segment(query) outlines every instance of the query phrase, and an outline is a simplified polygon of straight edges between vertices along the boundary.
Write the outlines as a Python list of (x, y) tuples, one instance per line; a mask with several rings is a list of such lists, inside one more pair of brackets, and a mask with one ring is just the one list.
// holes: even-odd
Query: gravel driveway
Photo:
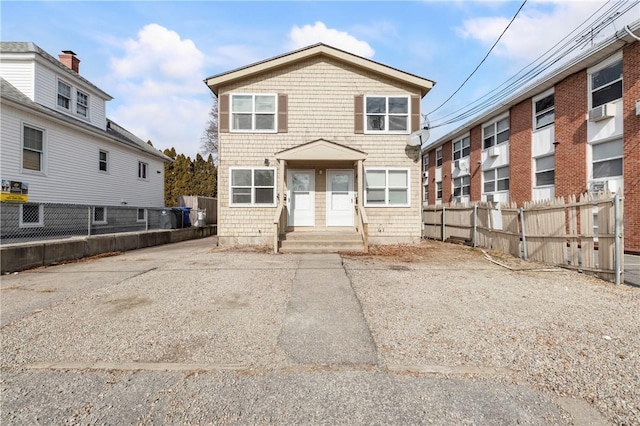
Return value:
[(343, 255), (344, 270), (357, 297), (377, 351), (377, 365), (300, 365), (278, 344), (301, 256), (218, 250), (207, 239), (136, 251), (112, 257), (41, 269), (2, 277), (1, 319), (2, 323), (2, 424), (65, 422), (100, 423), (198, 423), (397, 423), (469, 423), (498, 424), (597, 423), (640, 424), (640, 288), (613, 285), (569, 271), (510, 271), (485, 260), (481, 252), (469, 248), (426, 241), (417, 246), (388, 249), (367, 256)]

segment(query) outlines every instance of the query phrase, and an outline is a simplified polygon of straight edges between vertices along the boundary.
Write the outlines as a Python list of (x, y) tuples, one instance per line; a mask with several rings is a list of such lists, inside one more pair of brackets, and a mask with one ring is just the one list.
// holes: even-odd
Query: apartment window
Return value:
[(409, 129), (409, 96), (394, 97), (374, 96), (365, 96), (366, 122), (366, 131), (373, 132), (406, 133)]
[(619, 60), (605, 67), (591, 73), (591, 107), (593, 108), (618, 99), (622, 98), (622, 61)]
[(89, 106), (88, 99), (88, 95), (78, 90), (76, 93), (76, 110), (77, 114), (83, 117), (88, 117), (88, 110)]
[(71, 108), (71, 86), (60, 80), (58, 80), (58, 88), (57, 105), (65, 109), (70, 110)]
[(554, 93), (552, 93), (534, 102), (534, 116), (535, 114), (534, 123), (535, 129), (539, 129), (549, 125), (553, 124), (555, 119), (555, 114)]
[(443, 192), (443, 189), (442, 182), (440, 181), (438, 182), (436, 182), (436, 200), (442, 201)]
[(429, 155), (427, 154), (425, 155), (423, 155), (423, 172), (428, 172), (429, 164)]
[(23, 143), (22, 164), (22, 168), (26, 170), (39, 171), (43, 171), (44, 136), (44, 131), (25, 125), (23, 127)]
[(463, 177), (454, 178), (453, 182), (454, 186), (453, 195), (455, 197), (467, 196), (470, 195), (470, 176), (461, 176)]
[(140, 179), (147, 180), (148, 176), (148, 164), (143, 162), (138, 162), (138, 178)]
[(429, 197), (429, 185), (427, 184), (426, 183), (423, 187), (424, 197), (423, 199), (425, 203), (428, 203)]
[(276, 105), (277, 103), (275, 94), (231, 94), (231, 108), (232, 130), (237, 131), (276, 131)]
[(503, 143), (508, 142), (510, 134), (509, 133), (509, 116), (504, 118), (496, 121), (484, 127), (483, 128), (483, 150), (491, 147)]
[(441, 167), (442, 165), (442, 148), (438, 148), (437, 150), (436, 148), (436, 155), (435, 153), (436, 159), (436, 167)]
[(622, 176), (623, 174), (623, 139), (617, 139), (610, 141), (604, 142), (592, 145), (592, 155), (593, 179)]
[(275, 205), (276, 201), (275, 178), (275, 169), (271, 168), (232, 168), (230, 171), (231, 178), (230, 183), (230, 191), (231, 205), (254, 206)]
[(465, 137), (453, 143), (453, 160), (456, 160), (470, 156), (470, 137)]
[(370, 206), (409, 206), (409, 169), (367, 169), (365, 172), (365, 205)]
[(99, 171), (107, 172), (108, 170), (108, 152), (106, 151), (100, 150), (99, 153)]
[(137, 222), (145, 222), (146, 220), (146, 209), (142, 208), (138, 208), (137, 211)]
[(20, 216), (19, 227), (39, 227), (44, 226), (44, 206), (40, 204), (20, 204)]
[(93, 223), (96, 224), (106, 224), (107, 222), (107, 208), (105, 207), (93, 207)]
[(555, 181), (555, 158), (554, 154), (549, 156), (541, 157), (535, 159), (535, 186), (543, 186), (554, 185)]
[(509, 190), (509, 166), (504, 166), (506, 167), (502, 167), (486, 170), (483, 172), (484, 184), (484, 193), (490, 193), (500, 191), (505, 191)]

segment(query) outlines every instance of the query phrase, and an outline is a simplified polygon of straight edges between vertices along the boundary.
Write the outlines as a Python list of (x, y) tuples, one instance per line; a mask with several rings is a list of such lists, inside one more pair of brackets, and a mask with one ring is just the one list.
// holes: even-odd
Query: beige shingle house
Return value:
[[(434, 82), (323, 44), (316, 45), (207, 78), (205, 82), (217, 97), (219, 109), (218, 234), (220, 245), (273, 245), (275, 250), (288, 248), (287, 243), (320, 235), (331, 241), (324, 249), (354, 247), (335, 243), (354, 237), (358, 248), (366, 250), (368, 245), (418, 241), (421, 236), (421, 169), (420, 148), (408, 145), (410, 133), (420, 130), (420, 102)], [(318, 241), (306, 249), (322, 249)]]

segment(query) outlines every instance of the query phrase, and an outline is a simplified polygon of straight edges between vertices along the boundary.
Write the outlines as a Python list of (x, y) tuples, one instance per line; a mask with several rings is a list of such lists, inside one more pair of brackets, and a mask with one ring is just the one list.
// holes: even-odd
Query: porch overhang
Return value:
[(340, 144), (323, 139), (318, 139), (313, 141), (309, 142), (275, 153), (275, 158), (278, 160), (292, 161), (297, 160), (336, 161), (354, 161), (365, 160), (368, 154), (362, 151), (344, 146)]

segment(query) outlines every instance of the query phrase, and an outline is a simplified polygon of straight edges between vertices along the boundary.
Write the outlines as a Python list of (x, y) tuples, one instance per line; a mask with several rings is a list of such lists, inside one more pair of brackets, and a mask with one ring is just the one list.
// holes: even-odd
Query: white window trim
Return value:
[[(410, 168), (402, 167), (368, 167), (364, 169), (365, 175), (364, 189), (365, 207), (376, 208), (406, 208), (411, 207), (411, 172)], [(368, 171), (376, 171), (385, 170), (385, 204), (368, 204), (367, 197), (366, 175)], [(390, 171), (405, 171), (407, 174), (407, 185), (406, 189), (407, 193), (407, 204), (389, 204), (389, 194), (388, 175)], [(399, 189), (399, 187), (394, 187), (390, 189)]]
[[(532, 158), (533, 182), (533, 188), (537, 189), (544, 188), (548, 188), (555, 187), (555, 172), (556, 168), (549, 169), (545, 169), (537, 170), (537, 160), (543, 158), (552, 157), (556, 157), (553, 153), (551, 154), (546, 154), (537, 156)], [(537, 180), (537, 174), (540, 173), (552, 171), (554, 171), (554, 184), (538, 185), (536, 184)], [(555, 163), (555, 158), (554, 159), (554, 165)]]
[[(138, 208), (136, 211), (136, 222), (141, 223), (145, 223), (147, 219), (147, 209), (142, 208)], [(140, 219), (139, 216), (139, 212), (142, 210), (144, 213), (144, 218)]]
[[(110, 170), (109, 163), (109, 151), (103, 149), (99, 149), (98, 156), (98, 171), (101, 173), (105, 174), (109, 174), (109, 168)], [(99, 154), (104, 153), (106, 154), (105, 164), (106, 166), (106, 170), (101, 170), (99, 165), (103, 162), (102, 161)]]
[[(394, 134), (403, 135), (411, 133), (411, 119), (412, 115), (411, 106), (411, 95), (399, 94), (376, 95), (372, 94), (363, 96), (363, 124), (364, 134)], [(366, 108), (367, 102), (367, 98), (374, 98), (376, 97), (382, 97), (386, 99), (387, 111), (388, 109), (388, 100), (390, 97), (399, 98), (406, 98), (408, 106), (407, 111), (407, 130), (403, 131), (394, 130), (394, 131), (389, 130), (389, 117), (390, 113), (388, 112), (384, 113), (385, 119), (385, 130), (367, 130), (367, 112)], [(405, 115), (403, 114), (390, 114), (393, 115)], [(375, 115), (381, 115), (380, 113)]]
[[(42, 175), (46, 175), (46, 160), (47, 138), (47, 133), (46, 129), (28, 122), (22, 121), (21, 124), (20, 157), (20, 167), (21, 173), (28, 174)], [(41, 170), (26, 169), (23, 167), (24, 161), (24, 136), (25, 138), (24, 130), (25, 126), (41, 131), (43, 134), (43, 139), (41, 159)]]
[[(443, 189), (443, 181), (436, 181), (435, 184), (435, 200), (438, 201), (442, 201)], [(438, 197), (438, 192), (440, 192), (440, 197)], [(438, 185), (440, 188), (440, 190), (438, 190)]]
[[(96, 206), (92, 207), (92, 224), (100, 225), (105, 224), (107, 224), (107, 207), (105, 206)], [(95, 209), (97, 208), (102, 208), (104, 213), (104, 220), (100, 221), (96, 221), (95, 218)]]
[[(471, 150), (470, 145), (471, 142), (470, 137), (470, 133), (468, 133), (452, 141), (452, 161), (455, 161), (464, 159), (470, 157)], [(455, 159), (455, 144), (458, 142), (462, 143), (461, 144), (460, 154), (461, 156), (457, 159)], [(469, 140), (469, 154), (465, 156), (463, 154), (464, 150), (464, 146), (463, 142), (465, 138)]]
[(24, 204), (20, 204), (19, 209), (19, 228), (29, 228), (44, 227), (44, 204), (38, 204), (39, 212), (39, 222), (23, 222), (23, 210)]
[[(483, 195), (496, 194), (509, 193), (510, 189), (504, 190), (497, 190), (497, 184), (498, 180), (505, 180), (504, 178), (498, 179), (497, 174), (497, 170), (503, 168), (509, 168), (509, 178), (508, 176), (509, 184), (509, 188), (511, 187), (510, 182), (510, 178), (511, 174), (510, 165), (508, 164), (483, 170), (482, 173), (482, 187), (481, 185)], [(485, 191), (485, 181), (484, 174), (489, 171), (493, 171), (494, 175), (494, 179), (490, 180), (494, 182), (494, 186), (495, 190), (493, 191)]]
[[(56, 104), (56, 108), (62, 111), (69, 112), (73, 112), (74, 98), (73, 94), (74, 90), (74, 86), (61, 78), (56, 78), (56, 96), (55, 100)], [(59, 86), (60, 82), (69, 87), (69, 108), (65, 108), (58, 103), (58, 96), (60, 95)]]
[[(511, 136), (510, 119), (509, 122), (508, 128), (509, 134), (509, 138), (503, 142), (497, 143), (497, 134), (498, 136), (497, 127), (497, 123), (502, 120), (510, 117), (508, 112), (491, 119), (485, 122), (481, 126), (482, 135), (481, 142), (482, 150), (485, 151), (493, 147), (504, 144), (509, 143)], [(493, 125), (495, 131), (494, 136), (496, 138), (496, 142), (491, 147), (485, 148), (484, 145), (485, 135), (484, 128), (490, 125)]]
[[(276, 167), (250, 167), (235, 166), (229, 168), (228, 181), (229, 181), (228, 198), (230, 207), (259, 208), (277, 207), (278, 182), (277, 169)], [(255, 203), (255, 198), (254, 171), (257, 170), (273, 170), (274, 174), (274, 182), (273, 189), (274, 187), (273, 202), (271, 203)], [(251, 197), (251, 203), (233, 203), (233, 197), (232, 174), (233, 170), (252, 170)]]
[[(89, 120), (90, 116), (90, 95), (86, 92), (77, 88), (76, 87), (75, 92), (76, 98), (74, 104), (76, 108), (75, 109), (76, 115), (81, 119), (85, 120)], [(79, 97), (78, 95), (79, 93), (87, 97), (87, 104), (85, 105), (86, 111), (86, 115), (83, 115), (79, 112), (78, 107), (80, 105), (79, 101)]]
[[(615, 63), (615, 62), (622, 61), (623, 58), (621, 50), (608, 58), (590, 68), (587, 69), (588, 96), (588, 108), (590, 111), (593, 107), (592, 96), (593, 91), (592, 82), (592, 74)], [(622, 102), (624, 94), (624, 68), (623, 73), (621, 78), (619, 79), (623, 81), (623, 96), (611, 102)], [(619, 80), (615, 80), (614, 82), (610, 82), (609, 85), (610, 85)]]
[[(440, 147), (435, 150), (435, 165), (436, 169), (442, 167), (443, 161), (442, 151), (443, 151), (442, 147)], [(439, 166), (438, 163), (438, 159), (440, 159), (441, 164)]]
[[(624, 177), (624, 139), (620, 136), (616, 136), (594, 142), (587, 144), (590, 146), (589, 153), (590, 162), (589, 163), (589, 181), (605, 181), (619, 179)], [(604, 143), (611, 142), (617, 140), (623, 140), (623, 153), (617, 156), (609, 157), (595, 161), (599, 163), (619, 159), (623, 159), (623, 166), (622, 175), (617, 175), (602, 177), (594, 178), (593, 167), (594, 163), (593, 156), (593, 147)]]
[(429, 157), (428, 153), (427, 153), (422, 156), (423, 160), (423, 169), (422, 167), (423, 172), (428, 172), (429, 164)]
[[(229, 133), (263, 133), (272, 134), (278, 132), (278, 111), (279, 106), (278, 101), (278, 93), (229, 93)], [(256, 114), (255, 109), (255, 96), (272, 96), (275, 98), (274, 115), (274, 129), (255, 129), (255, 118)], [(234, 129), (233, 122), (233, 96), (253, 96), (252, 105), (252, 129)]]
[[(149, 179), (149, 165), (148, 163), (144, 161), (138, 160), (138, 180), (143, 181), (148, 181)], [(145, 166), (144, 168), (145, 170), (144, 177), (141, 177), (141, 171), (140, 166), (141, 164)]]
[[(462, 175), (455, 178), (452, 178), (452, 197), (456, 198), (465, 197), (469, 197), (470, 195), (471, 183), (471, 179), (470, 174), (465, 174), (467, 175)], [(456, 180), (460, 180), (462, 184), (460, 186), (460, 191), (461, 191), (460, 195), (455, 195), (456, 186), (455, 182)], [(469, 193), (464, 195), (463, 190), (466, 187), (470, 188), (469, 189)], [(465, 178), (468, 178), (468, 184), (464, 185), (463, 181), (464, 183)]]
[[(547, 128), (550, 126), (555, 125), (555, 88), (553, 87), (549, 89), (532, 98), (532, 132), (536, 132)], [(553, 108), (550, 108), (537, 113), (535, 104), (538, 101), (552, 94), (554, 95), (554, 103)], [(550, 123), (540, 127), (536, 127), (537, 119), (538, 116), (551, 110), (552, 109), (554, 110), (554, 121)]]

